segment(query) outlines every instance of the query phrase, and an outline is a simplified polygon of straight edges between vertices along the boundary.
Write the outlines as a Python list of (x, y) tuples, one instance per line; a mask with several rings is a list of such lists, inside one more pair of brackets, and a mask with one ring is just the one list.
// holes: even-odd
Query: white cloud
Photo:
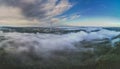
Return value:
[(0, 6), (0, 18), (23, 18), (23, 16), (21, 14), (21, 10), (18, 8), (9, 7), (5, 6)]
[[(0, 24), (4, 25), (5, 23), (5, 25), (10, 23), (11, 25), (15, 24), (16, 25), (20, 25), (20, 22), (23, 26), (25, 24), (23, 23), (30, 25), (30, 24), (33, 25), (37, 23), (40, 23), (36, 25), (47, 24), (51, 22), (56, 23), (60, 22), (59, 21), (59, 18), (55, 17), (59, 15), (60, 15), (66, 11), (71, 8), (72, 5), (70, 4), (68, 0), (45, 0), (47, 1), (43, 0), (0, 0), (1, 4), (0, 2)], [(34, 24), (31, 24), (32, 23)]]
[[(52, 6), (52, 11), (50, 11), (49, 10), (48, 15), (52, 16), (53, 14), (54, 16), (59, 15), (66, 11), (67, 10), (71, 7), (71, 3), (70, 5), (69, 2), (66, 0), (61, 0), (61, 2), (53, 7)], [(50, 3), (49, 5), (51, 5)], [(46, 7), (47, 7), (47, 6), (46, 5)]]

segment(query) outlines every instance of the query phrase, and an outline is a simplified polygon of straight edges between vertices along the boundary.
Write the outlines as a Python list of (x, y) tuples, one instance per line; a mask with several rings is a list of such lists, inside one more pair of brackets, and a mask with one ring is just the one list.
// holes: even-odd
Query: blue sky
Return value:
[(0, 25), (15, 26), (50, 26), (51, 24), (54, 25), (61, 25), (83, 26), (120, 26), (120, 0), (0, 0)]
[(75, 14), (80, 16), (81, 17), (72, 20), (68, 19), (68, 20), (64, 22), (64, 24), (71, 25), (75, 25), (76, 27), (76, 25), (80, 26), (78, 25), (85, 26), (120, 26), (120, 20), (119, 22), (120, 16), (120, 0), (68, 0), (73, 4), (74, 4), (72, 8), (71, 8), (66, 12), (62, 15), (68, 15)]
[(67, 12), (66, 11), (66, 15), (68, 12), (68, 14), (79, 13), (79, 14), (87, 17), (92, 16), (103, 16), (116, 17), (120, 17), (120, 13), (119, 15), (120, 11), (120, 0), (71, 0), (69, 1), (75, 5)]

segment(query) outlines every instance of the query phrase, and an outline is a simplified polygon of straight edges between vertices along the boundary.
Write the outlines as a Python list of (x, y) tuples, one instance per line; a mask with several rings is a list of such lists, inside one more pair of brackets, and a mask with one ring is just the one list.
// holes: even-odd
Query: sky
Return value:
[(57, 26), (115, 26), (120, 27), (120, 0), (0, 0), (0, 25), (3, 26), (52, 26), (50, 25)]

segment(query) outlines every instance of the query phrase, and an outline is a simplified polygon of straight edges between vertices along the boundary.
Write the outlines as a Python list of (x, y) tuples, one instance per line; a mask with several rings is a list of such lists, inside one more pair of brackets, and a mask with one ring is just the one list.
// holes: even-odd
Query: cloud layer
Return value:
[[(42, 23), (54, 22), (58, 21), (56, 17), (56, 16), (60, 15), (66, 11), (72, 7), (70, 6), (72, 6), (68, 0), (0, 0), (0, 10), (4, 10), (6, 12), (0, 12), (1, 14), (0, 13), (0, 18), (2, 17), (6, 17), (10, 18), (11, 17), (18, 18), (18, 19), (22, 18), (27, 20), (28, 19), (32, 21), (34, 21)], [(10, 12), (13, 14), (8, 13)]]
[[(112, 39), (112, 38), (117, 36), (120, 35), (120, 32), (112, 31), (104, 29), (100, 29), (100, 31), (87, 33), (88, 32), (82, 31), (74, 33), (62, 34), (63, 35), (51, 34), (47, 34), (35, 33), (37, 34), (33, 33), (24, 33), (14, 32), (10, 33), (12, 32), (8, 32), (6, 33), (1, 31), (0, 34), (1, 37), (0, 48), (3, 48), (6, 52), (15, 54), (19, 54), (18, 55), (22, 53), (24, 55), (25, 53), (29, 53), (30, 54), (35, 55), (35, 54), (39, 56), (39, 55), (42, 56), (51, 55), (53, 51), (79, 51), (84, 50), (81, 46), (81, 41), (91, 41), (95, 42), (96, 41), (97, 43), (96, 39), (100, 41), (106, 39)], [(116, 42), (116, 40), (114, 41), (110, 40), (111, 42), (111, 44)], [(99, 29), (97, 28), (88, 28), (91, 29)], [(77, 45), (79, 46), (76, 46)], [(80, 48), (82, 49), (79, 49)]]

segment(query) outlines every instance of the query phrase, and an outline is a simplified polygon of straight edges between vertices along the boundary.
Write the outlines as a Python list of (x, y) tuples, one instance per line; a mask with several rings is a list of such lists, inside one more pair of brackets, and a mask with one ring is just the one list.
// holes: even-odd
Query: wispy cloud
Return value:
[[(6, 18), (12, 19), (16, 20), (14, 19), (17, 19), (19, 23), (19, 20), (26, 20), (27, 23), (27, 21), (30, 22), (30, 21), (34, 23), (34, 22), (42, 24), (41, 23), (59, 22), (59, 18), (55, 17), (59, 15), (60, 15), (72, 7), (71, 3), (67, 0), (0, 0), (0, 21), (2, 18), (2, 21), (6, 20), (4, 21), (7, 22)], [(8, 21), (9, 23), (9, 20)]]

